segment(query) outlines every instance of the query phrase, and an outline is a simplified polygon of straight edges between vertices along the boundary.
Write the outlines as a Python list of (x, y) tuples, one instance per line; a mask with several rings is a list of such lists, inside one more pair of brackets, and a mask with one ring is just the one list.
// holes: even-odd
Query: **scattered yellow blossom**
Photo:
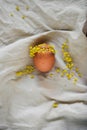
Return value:
[(27, 65), (23, 70), (16, 72), (16, 76), (19, 76), (17, 77), (21, 76), (31, 74), (34, 72), (34, 67), (31, 65)]
[(79, 70), (76, 66), (75, 71), (78, 72), (79, 72)]
[(77, 74), (79, 75), (77, 76), (82, 77), (82, 74), (80, 73)]
[(22, 71), (18, 71), (17, 73), (16, 71), (16, 76), (20, 77), (21, 75), (22, 77), (23, 73)]
[(11, 14), (9, 15), (13, 17), (14, 16), (13, 13), (9, 13)]
[(69, 70), (73, 69), (74, 65), (73, 63), (66, 63), (66, 68), (71, 69)]
[(30, 75), (30, 78), (33, 79), (34, 77), (34, 75)]
[(58, 74), (60, 72), (60, 68), (57, 68), (56, 71)]
[(78, 78), (74, 78), (73, 82), (75, 85), (78, 80)]
[(67, 73), (67, 70), (65, 69), (62, 70), (63, 73)]
[(56, 102), (54, 103), (53, 104), (53, 108), (57, 108), (58, 107), (58, 103)]
[[(74, 76), (74, 72), (72, 71), (75, 71), (78, 75), (80, 78), (82, 76), (80, 72), (79, 71), (78, 67), (75, 68), (74, 62), (73, 61), (73, 57), (72, 59), (71, 55), (69, 51), (69, 48), (67, 42), (64, 42), (62, 45), (62, 49), (63, 59), (66, 65), (66, 67), (68, 70), (68, 72), (66, 72), (66, 76), (69, 80)], [(74, 83), (76, 83), (78, 79), (76, 78), (74, 78)], [(64, 75), (63, 71), (62, 73), (62, 77)]]
[(62, 77), (65, 75), (62, 71), (61, 76)]
[(51, 73), (49, 75), (50, 77), (54, 77), (52, 76), (55, 74)]
[(62, 46), (62, 49), (68, 49), (68, 46), (66, 42), (64, 42)]
[(18, 6), (16, 6), (16, 10), (19, 11), (20, 11), (20, 7)]
[(27, 17), (24, 15), (23, 14), (22, 19), (25, 19)]
[(75, 74), (72, 73), (67, 73), (66, 75), (69, 81), (73, 76)]

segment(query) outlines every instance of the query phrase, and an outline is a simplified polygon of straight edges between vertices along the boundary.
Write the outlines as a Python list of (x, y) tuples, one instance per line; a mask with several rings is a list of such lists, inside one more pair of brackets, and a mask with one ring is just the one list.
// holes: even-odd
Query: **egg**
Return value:
[(49, 46), (51, 45), (45, 44), (41, 44), (39, 45), (38, 46), (41, 51), (38, 51), (33, 58), (34, 66), (35, 64), (36, 69), (42, 72), (49, 72), (53, 67), (55, 63), (55, 55), (53, 51), (55, 50), (51, 47)]

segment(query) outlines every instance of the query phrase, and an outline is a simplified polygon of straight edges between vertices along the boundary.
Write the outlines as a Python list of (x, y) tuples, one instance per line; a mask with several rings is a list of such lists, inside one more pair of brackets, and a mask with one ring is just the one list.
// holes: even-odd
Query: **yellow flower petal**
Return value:
[(34, 75), (30, 75), (30, 78), (33, 79), (34, 77)]
[(80, 73), (77, 74), (79, 75), (77, 76), (82, 77), (82, 74)]
[(13, 17), (14, 16), (13, 13), (9, 13), (11, 14), (9, 15)]
[(56, 71), (58, 74), (60, 72), (60, 68), (57, 68)]
[(20, 11), (20, 7), (18, 6), (16, 6), (16, 10), (19, 11)]
[(75, 71), (78, 72), (79, 72), (79, 70), (76, 66)]
[(78, 80), (78, 78), (74, 78), (73, 82), (75, 85)]
[(53, 103), (53, 108), (57, 108), (58, 107), (58, 103), (54, 102), (56, 103)]
[(53, 73), (50, 73), (49, 76), (52, 77), (53, 77)]
[(27, 17), (24, 15), (23, 14), (22, 19), (25, 19)]
[(23, 74), (23, 72), (22, 71), (18, 71), (17, 73), (16, 71), (16, 76), (22, 76)]

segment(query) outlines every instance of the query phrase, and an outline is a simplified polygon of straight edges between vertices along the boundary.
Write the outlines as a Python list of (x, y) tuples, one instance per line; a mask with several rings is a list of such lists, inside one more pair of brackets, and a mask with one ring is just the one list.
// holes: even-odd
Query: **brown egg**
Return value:
[(49, 45), (45, 44), (42, 44), (38, 47), (46, 49), (45, 50), (45, 52), (37, 52), (33, 58), (34, 64), (37, 69), (42, 72), (49, 72), (51, 70), (54, 65), (55, 61), (55, 54), (50, 51), (48, 51), (49, 49)]

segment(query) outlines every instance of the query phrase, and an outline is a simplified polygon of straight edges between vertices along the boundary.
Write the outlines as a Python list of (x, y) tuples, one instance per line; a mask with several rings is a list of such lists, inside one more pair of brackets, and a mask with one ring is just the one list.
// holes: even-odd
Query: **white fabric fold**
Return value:
[[(27, 1), (21, 0), (22, 1), (16, 0), (5, 0), (7, 1), (0, 0), (0, 12), (1, 10), (0, 19), (0, 77), (0, 129), (3, 130), (64, 130), (87, 130), (87, 56), (86, 58), (87, 52), (87, 39), (82, 31), (86, 17), (86, 6), (87, 2), (84, 0), (76, 0), (78, 1), (70, 0), (71, 1), (65, 0), (53, 0), (55, 1), (49, 0), (42, 0), (44, 1), (38, 0), (25, 0)], [(55, 65), (51, 72), (44, 74), (35, 71), (35, 78), (31, 79), (29, 75), (18, 78), (15, 74), (17, 71), (23, 69), (27, 65), (33, 64), (32, 60), (29, 56), (29, 46), (35, 43), (35, 44), (39, 43), (39, 44), (45, 42), (55, 46), (54, 47), (57, 51), (55, 55), (56, 59)], [(63, 62), (61, 50), (62, 43), (66, 41), (68, 39), (69, 50), (74, 60), (75, 65), (79, 68), (83, 76), (80, 79), (78, 76), (78, 81), (75, 86), (72, 81), (67, 79), (66, 77), (62, 77), (54, 71), (57, 66), (63, 69), (65, 67), (65, 63)], [(58, 108), (53, 108), (53, 103), (58, 102)], [(54, 73), (53, 77), (48, 77), (49, 73)], [(16, 5), (20, 7), (19, 11), (16, 10)], [(22, 15), (26, 15), (25, 19), (21, 19)], [(29, 6), (29, 10), (25, 10), (27, 5)], [(9, 15), (13, 12), (13, 16)]]

